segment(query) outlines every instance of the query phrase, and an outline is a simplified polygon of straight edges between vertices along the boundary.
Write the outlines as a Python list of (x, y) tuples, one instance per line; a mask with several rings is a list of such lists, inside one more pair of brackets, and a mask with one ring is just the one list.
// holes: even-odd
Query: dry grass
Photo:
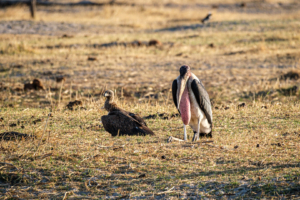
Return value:
[[(98, 104), (91, 103), (86, 105), (87, 110), (79, 110), (71, 112), (66, 110), (53, 111), (41, 145), (37, 147), (40, 138), (34, 141), (6, 142), (1, 142), (2, 158), (3, 162), (13, 163), (21, 172), (12, 169), (2, 168), (1, 180), (7, 184), (19, 188), (17, 192), (13, 192), (13, 188), (5, 190), (7, 197), (17, 194), (19, 198), (61, 198), (66, 191), (73, 191), (73, 197), (82, 198), (86, 195), (93, 198), (108, 196), (151, 196), (160, 197), (159, 193), (175, 186), (172, 192), (165, 194), (170, 197), (184, 197), (188, 195), (195, 196), (220, 197), (226, 193), (238, 196), (240, 191), (244, 190), (247, 197), (251, 196), (255, 197), (262, 196), (268, 197), (282, 195), (290, 198), (297, 194), (299, 171), (299, 114), (299, 105), (292, 102), (285, 104), (265, 104), (259, 103), (247, 104), (246, 108), (238, 109), (233, 104), (229, 110), (214, 110), (214, 116), (215, 122), (213, 143), (204, 143), (205, 139), (195, 143), (166, 143), (168, 136), (182, 137), (182, 125), (178, 118), (170, 120), (147, 120), (148, 125), (156, 132), (157, 137), (128, 137), (110, 138), (109, 134), (105, 132), (99, 120), (100, 116), (106, 113), (102, 110), (98, 110)], [(5, 117), (3, 130), (7, 131), (11, 130), (35, 134), (43, 131), (48, 111), (43, 109), (23, 109), (2, 108), (1, 115)], [(122, 103), (124, 108), (140, 113), (144, 115), (157, 112), (174, 112), (173, 105), (163, 106), (159, 105), (153, 106), (145, 104), (137, 105)], [(44, 121), (33, 126), (32, 121), (38, 118)], [(17, 127), (11, 128), (7, 125), (16, 121)], [(268, 109), (261, 109), (262, 105), (266, 105)], [(29, 193), (28, 190), (34, 190), (36, 193)], [(145, 173), (145, 177), (138, 177)], [(191, 140), (191, 129), (189, 135)], [(22, 124), (25, 128), (21, 129)]]
[[(299, 74), (300, 46), (298, 9), (289, 16), (284, 9), (280, 15), (274, 7), (273, 14), (243, 12), (239, 10), (216, 10), (210, 23), (201, 26), (198, 21), (209, 9), (201, 7), (200, 12), (192, 6), (195, 1), (189, 1), (183, 5), (182, 1), (166, 1), (158, 6), (154, 1), (146, 1), (151, 6), (115, 6), (100, 8), (73, 8), (79, 12), (70, 12), (71, 8), (40, 8), (38, 21), (15, 21), (27, 19), (26, 7), (9, 8), (0, 12), (0, 25), (16, 23), (13, 28), (24, 26), (18, 34), (0, 34), (0, 127), (2, 132), (16, 131), (37, 136), (36, 140), (0, 141), (0, 199), (38, 199), (95, 199), (104, 198), (121, 199), (162, 198), (171, 199), (184, 198), (197, 199), (204, 197), (217, 199), (244, 198), (299, 198), (299, 151), (300, 143), (299, 116), (300, 108), (298, 91), (294, 94), (288, 89), (299, 84), (299, 79), (283, 79), (283, 74), (292, 71)], [(178, 68), (184, 64), (190, 65), (193, 71), (204, 83), (213, 103), (214, 126), (213, 139), (202, 139), (197, 142), (167, 143), (168, 136), (183, 137), (183, 128), (180, 118), (163, 119), (159, 118), (146, 120), (148, 125), (156, 133), (155, 137), (111, 137), (103, 128), (99, 118), (106, 113), (102, 108), (105, 100), (100, 96), (106, 88), (115, 90), (121, 107), (144, 116), (157, 113), (177, 113), (171, 98), (170, 85), (178, 75)], [(46, 91), (22, 91), (23, 84), (28, 83), (35, 78), (42, 79)], [(163, 43), (159, 46), (123, 46), (122, 42), (130, 43), (135, 40), (146, 41), (157, 39)], [(67, 103), (76, 99), (82, 101), (83, 105), (70, 112), (66, 107)], [(108, 47), (99, 47), (100, 44), (115, 42), (121, 44)], [(63, 76), (67, 79), (64, 83), (56, 83), (55, 78)], [(170, 2), (186, 7), (184, 12), (177, 6), (166, 6)], [(192, 130), (188, 128), (189, 142), (192, 137)], [(37, 34), (28, 34), (29, 29), (35, 30)], [(95, 57), (96, 61), (88, 61), (89, 56)], [(229, 0), (224, 3), (233, 4), (237, 2)], [(244, 101), (245, 107), (237, 106)], [(58, 9), (67, 9), (66, 14)], [(49, 112), (51, 116), (46, 125)], [(270, 0), (266, 3), (278, 3)], [(215, 1), (210, 4), (222, 2)]]

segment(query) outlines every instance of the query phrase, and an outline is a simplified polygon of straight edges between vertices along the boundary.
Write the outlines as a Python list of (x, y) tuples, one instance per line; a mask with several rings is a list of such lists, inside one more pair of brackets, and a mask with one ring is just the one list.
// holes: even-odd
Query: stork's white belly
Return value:
[(199, 119), (200, 121), (200, 132), (207, 133), (209, 133), (211, 129), (204, 112), (201, 110), (199, 106), (193, 93), (190, 93), (190, 99), (191, 103), (190, 105), (191, 113), (191, 117), (189, 125), (190, 125), (192, 129), (196, 132), (198, 131)]
[[(193, 93), (190, 93), (190, 97), (191, 105), (190, 103), (191, 109), (190, 107), (191, 113), (191, 117), (189, 125), (195, 130), (193, 131), (197, 131), (197, 128), (196, 127), (198, 127), (199, 118), (202, 119), (204, 115), (203, 111), (199, 109), (199, 106), (197, 102)], [(194, 129), (195, 126), (196, 129)]]
[[(194, 99), (191, 99), (191, 106), (190, 104), (191, 108), (191, 121), (193, 120), (192, 118), (194, 118), (194, 120), (198, 119), (201, 115), (201, 109), (200, 111), (198, 104), (197, 106), (197, 102), (195, 98), (193, 97), (192, 98)], [(191, 95), (193, 96), (195, 95)]]

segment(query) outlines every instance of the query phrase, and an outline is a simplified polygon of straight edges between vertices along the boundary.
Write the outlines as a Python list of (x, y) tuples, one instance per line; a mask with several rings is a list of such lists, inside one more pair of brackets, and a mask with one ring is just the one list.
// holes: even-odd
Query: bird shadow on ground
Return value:
[(173, 32), (174, 31), (192, 30), (199, 29), (197, 28), (202, 28), (206, 25), (200, 24), (193, 24), (189, 25), (177, 26), (165, 28), (159, 29), (157, 29), (153, 32), (158, 32), (169, 31)]
[(155, 30), (155, 32), (171, 31), (172, 32), (174, 31), (187, 30), (191, 29), (192, 30), (200, 28), (202, 28), (205, 26), (202, 24), (194, 24), (190, 25), (176, 26), (167, 28), (159, 29)]
[[(186, 25), (181, 25), (170, 27), (159, 29), (154, 30), (154, 32), (161, 32), (168, 31), (172, 32), (177, 31), (191, 30), (200, 29), (204, 29), (213, 28), (218, 30), (219, 31), (230, 31), (239, 29), (239, 31), (256, 31), (260, 30), (261, 32), (261, 28), (256, 27), (259, 25), (261, 26), (266, 23), (268, 22), (264, 21), (260, 21), (254, 20), (250, 21), (240, 20), (236, 20), (232, 21), (216, 21), (208, 22), (204, 24), (199, 23)], [(262, 29), (265, 31), (271, 29), (265, 27)]]

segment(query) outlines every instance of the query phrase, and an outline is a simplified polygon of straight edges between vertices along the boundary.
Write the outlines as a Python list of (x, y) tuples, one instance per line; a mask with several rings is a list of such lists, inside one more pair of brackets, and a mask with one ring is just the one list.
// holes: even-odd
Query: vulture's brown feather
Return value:
[(110, 90), (109, 90), (105, 92), (106, 100), (104, 107), (109, 113), (108, 114), (101, 117), (101, 120), (104, 127), (106, 131), (110, 133), (112, 136), (125, 135), (143, 135), (141, 136), (150, 135), (155, 135), (152, 130), (148, 128), (146, 123), (139, 115), (129, 112), (126, 111), (118, 107), (116, 103), (112, 100), (114, 100), (114, 93)]

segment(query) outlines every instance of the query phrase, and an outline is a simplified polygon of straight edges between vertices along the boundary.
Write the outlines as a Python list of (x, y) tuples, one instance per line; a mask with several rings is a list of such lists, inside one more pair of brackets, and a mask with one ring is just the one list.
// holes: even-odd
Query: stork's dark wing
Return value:
[(196, 98), (196, 100), (198, 104), (199, 105), (201, 110), (204, 112), (207, 119), (210, 125), (211, 124), (212, 126), (212, 112), (211, 103), (209, 97), (209, 96), (202, 83), (202, 82), (196, 79), (194, 79), (191, 84), (191, 88)]
[[(177, 84), (177, 80), (176, 78), (173, 82), (172, 87), (172, 94), (174, 103), (176, 107), (177, 108), (178, 108), (177, 95), (177, 91), (178, 87)], [(180, 113), (180, 112), (178, 109), (179, 113)]]

